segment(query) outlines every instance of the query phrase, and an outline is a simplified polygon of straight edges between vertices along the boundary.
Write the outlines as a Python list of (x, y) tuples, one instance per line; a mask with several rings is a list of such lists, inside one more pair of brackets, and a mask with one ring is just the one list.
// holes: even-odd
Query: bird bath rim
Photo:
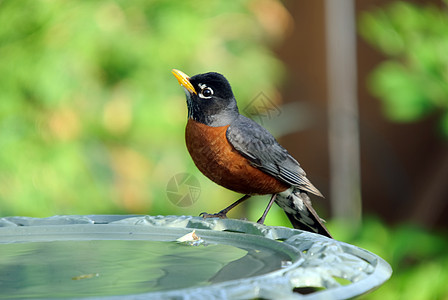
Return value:
[[(82, 229), (85, 239), (108, 239), (108, 233), (119, 233), (119, 237), (126, 239), (144, 239), (148, 230), (157, 230), (161, 237), (169, 232), (179, 237), (193, 230), (200, 236), (214, 241), (235, 240), (274, 247), (291, 258), (291, 263), (277, 270), (262, 275), (217, 283), (203, 287), (194, 287), (168, 291), (128, 295), (82, 298), (87, 299), (153, 299), (245, 299), (260, 297), (270, 299), (280, 298), (285, 299), (345, 299), (361, 295), (378, 287), (391, 277), (392, 270), (388, 263), (376, 255), (364, 249), (316, 234), (290, 228), (266, 226), (251, 222), (231, 219), (204, 219), (200, 217), (184, 216), (89, 215), (91, 216), (57, 216), (46, 218), (10, 217), (0, 219), (0, 244), (14, 242), (20, 233), (28, 233), (19, 236), (25, 241), (38, 237), (42, 240), (74, 239), (69, 235)], [(293, 292), (294, 288), (308, 286), (326, 288), (313, 293), (305, 295)], [(341, 285), (334, 277), (347, 279), (351, 284)], [(130, 235), (131, 230), (134, 234)]]

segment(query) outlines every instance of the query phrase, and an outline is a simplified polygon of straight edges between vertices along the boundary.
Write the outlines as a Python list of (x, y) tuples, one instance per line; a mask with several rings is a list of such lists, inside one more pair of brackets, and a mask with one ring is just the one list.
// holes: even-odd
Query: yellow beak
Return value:
[(191, 93), (197, 94), (193, 86), (189, 81), (190, 77), (181, 71), (177, 70), (178, 69), (173, 69), (172, 72), (173, 74), (177, 79), (180, 85), (184, 87)]

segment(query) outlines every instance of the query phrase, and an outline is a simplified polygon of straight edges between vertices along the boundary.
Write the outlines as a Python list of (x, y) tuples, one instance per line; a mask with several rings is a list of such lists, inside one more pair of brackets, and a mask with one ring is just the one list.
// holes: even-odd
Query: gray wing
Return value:
[(301, 168), (299, 163), (284, 149), (268, 131), (257, 123), (241, 115), (236, 120), (231, 123), (226, 132), (226, 136), (230, 144), (255, 167), (286, 183), (317, 195), (323, 197), (319, 190), (316, 189), (306, 177), (305, 171)]

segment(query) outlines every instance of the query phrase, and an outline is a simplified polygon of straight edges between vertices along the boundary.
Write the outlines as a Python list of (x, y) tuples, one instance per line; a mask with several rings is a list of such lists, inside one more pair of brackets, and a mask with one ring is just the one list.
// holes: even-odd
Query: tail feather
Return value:
[(332, 237), (327, 228), (325, 227), (324, 222), (313, 208), (309, 197), (307, 193), (297, 188), (291, 188), (277, 195), (275, 202), (284, 210), (294, 228), (320, 234), (332, 238)]

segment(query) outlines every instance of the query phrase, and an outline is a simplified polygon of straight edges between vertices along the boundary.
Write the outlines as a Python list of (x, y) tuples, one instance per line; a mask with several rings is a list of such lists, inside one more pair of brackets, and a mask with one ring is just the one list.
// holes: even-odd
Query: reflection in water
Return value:
[(93, 240), (91, 241), (67, 241), (0, 244), (0, 298), (67, 297), (98, 296), (134, 294), (203, 286), (213, 283), (259, 275), (281, 268), (281, 260), (289, 259), (266, 249), (243, 249), (229, 245), (211, 244), (194, 247), (173, 242)]

